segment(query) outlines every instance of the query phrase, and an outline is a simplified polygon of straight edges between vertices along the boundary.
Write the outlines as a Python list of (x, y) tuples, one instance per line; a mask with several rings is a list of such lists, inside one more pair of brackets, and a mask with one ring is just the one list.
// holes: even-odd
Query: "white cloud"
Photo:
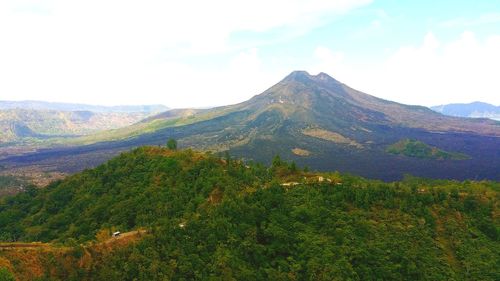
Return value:
[(338, 72), (339, 69), (345, 69), (347, 66), (343, 64), (344, 58), (344, 54), (341, 52), (335, 52), (323, 46), (318, 46), (314, 51), (314, 58), (319, 62), (310, 68), (312, 73), (317, 73), (322, 72), (331, 71), (332, 75)]
[(472, 27), (487, 24), (491, 24), (500, 22), (500, 13), (487, 13), (481, 15), (477, 18), (471, 19), (460, 17), (462, 18), (456, 18), (444, 21), (439, 24), (440, 26), (445, 27), (451, 28), (456, 27)]
[[(371, 2), (371, 0), (308, 0), (244, 1), (224, 0), (202, 1), (160, 1), (94, 0), (80, 1), (58, 0), (43, 1), (29, 0), (6, 0), (0, 2), (0, 99), (38, 99), (112, 104), (153, 102), (164, 103), (170, 106), (187, 106), (192, 104), (194, 96), (210, 95), (209, 104), (225, 103), (225, 96), (233, 97), (237, 89), (229, 87), (226, 92), (218, 87), (225, 80), (207, 81), (206, 76), (212, 79), (248, 76), (250, 67), (253, 75), (240, 82), (239, 89), (245, 89), (262, 84), (263, 80), (256, 80), (263, 75), (255, 75), (259, 68), (256, 45), (232, 46), (229, 39), (232, 34), (242, 31), (263, 32), (279, 28), (287, 28), (291, 30), (313, 28), (332, 17)], [(223, 63), (212, 69), (199, 69), (193, 62), (197, 56), (220, 54), (230, 61), (235, 52), (241, 52), (230, 65)], [(205, 97), (194, 99), (194, 106), (199, 100), (200, 106)], [(248, 97), (238, 93), (239, 100)], [(184, 62), (184, 58), (191, 58), (189, 63)], [(189, 81), (185, 81), (184, 75), (189, 75)], [(245, 65), (238, 69), (237, 64)]]
[(455, 102), (468, 102), (479, 100), (496, 104), (500, 104), (500, 84), (498, 80), (500, 61), (500, 36), (491, 36), (483, 40), (477, 39), (474, 33), (465, 30), (460, 37), (448, 42), (442, 42), (431, 33), (427, 34), (420, 45), (402, 47), (380, 63), (369, 66), (350, 64), (347, 57), (328, 66), (324, 66), (324, 71), (330, 72), (336, 78), (353, 87), (379, 97), (408, 104), (434, 105)]

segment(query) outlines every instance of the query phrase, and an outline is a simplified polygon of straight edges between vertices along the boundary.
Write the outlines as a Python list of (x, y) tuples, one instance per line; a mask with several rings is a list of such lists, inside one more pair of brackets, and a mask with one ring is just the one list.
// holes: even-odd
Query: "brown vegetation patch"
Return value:
[(431, 211), (436, 223), (436, 232), (437, 234), (435, 239), (438, 244), (445, 255), (446, 259), (448, 262), (456, 272), (461, 272), (461, 265), (456, 256), (456, 252), (452, 243), (451, 238), (447, 233), (445, 226), (446, 222), (446, 218), (441, 216), (436, 209), (434, 209)]
[(0, 257), (0, 268), (2, 268), (2, 267), (7, 269), (8, 270), (12, 272), (13, 271), (13, 267), (10, 261), (7, 259), (3, 257)]
[(9, 242), (5, 243), (0, 243), (0, 249), (10, 249), (15, 248), (34, 249), (47, 247), (50, 245), (49, 244), (37, 242), (26, 243), (20, 242)]
[(307, 150), (299, 148), (296, 148), (292, 149), (292, 151), (295, 155), (302, 156), (307, 156), (311, 155), (311, 152)]
[(85, 246), (81, 245), (83, 253), (81, 257), (74, 256), (74, 248), (57, 246), (52, 244), (35, 242), (31, 243), (24, 243), (20, 242), (0, 244), (0, 267), (4, 267), (13, 273), (18, 280), (35, 280), (45, 275), (56, 277), (56, 280), (65, 280), (65, 276), (55, 270), (55, 265), (63, 270), (62, 272), (68, 273), (73, 271), (78, 268), (88, 270), (97, 263), (101, 261), (118, 249), (123, 248), (142, 239), (148, 232), (143, 229), (123, 233), (117, 237), (112, 237), (96, 243), (92, 243)]
[(8, 269), (16, 276), (17, 280), (33, 280), (42, 277), (46, 269), (45, 266), (44, 260), (47, 256), (48, 252), (41, 250), (34, 251), (23, 248), (19, 248), (14, 250), (3, 250), (0, 252), (2, 256), (0, 259), (2, 260), (2, 264), (6, 264)]
[(219, 188), (215, 188), (210, 194), (208, 198), (208, 202), (211, 204), (217, 205), (218, 204), (221, 202), (223, 195), (223, 193)]
[(341, 144), (344, 144), (354, 146), (358, 148), (362, 148), (362, 145), (358, 143), (354, 140), (348, 138), (338, 133), (318, 128), (309, 128), (304, 130), (301, 132), (305, 135), (325, 140)]
[(21, 181), (18, 185), (9, 187), (13, 190), (12, 194), (14, 194), (21, 190), (29, 184), (32, 184), (38, 187), (45, 187), (54, 181), (64, 179), (67, 175), (66, 173), (55, 171), (50, 171), (44, 170), (44, 167), (35, 165), (31, 166), (28, 166), (12, 168), (6, 168), (6, 170), (0, 172), (0, 176), (4, 176), (17, 178)]

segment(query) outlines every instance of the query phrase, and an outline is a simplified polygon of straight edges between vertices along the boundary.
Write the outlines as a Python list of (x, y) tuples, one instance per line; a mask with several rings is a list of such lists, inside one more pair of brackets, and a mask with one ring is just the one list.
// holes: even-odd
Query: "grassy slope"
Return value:
[[(63, 138), (49, 140), (46, 144), (50, 146), (64, 145), (87, 145), (102, 142), (116, 141), (125, 140), (147, 134), (150, 134), (166, 128), (177, 127), (188, 125), (212, 119), (231, 112), (223, 108), (215, 110), (193, 110), (187, 109), (170, 115), (164, 118), (161, 117), (155, 118), (155, 116), (148, 118), (143, 121), (126, 127), (103, 131), (88, 135), (69, 139)], [(188, 113), (183, 112), (188, 110)]]

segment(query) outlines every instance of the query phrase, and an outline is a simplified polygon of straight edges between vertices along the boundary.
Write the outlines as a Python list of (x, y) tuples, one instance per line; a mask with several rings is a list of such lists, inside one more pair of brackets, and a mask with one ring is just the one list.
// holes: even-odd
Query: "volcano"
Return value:
[[(187, 109), (171, 110), (149, 118), (130, 127), (85, 138), (69, 146), (52, 148), (25, 155), (9, 157), (0, 161), (6, 167), (37, 165), (58, 171), (73, 172), (101, 163), (117, 153), (141, 145), (164, 145), (169, 138), (176, 138), (181, 148), (193, 148), (221, 153), (225, 152), (248, 161), (269, 162), (277, 153), (283, 158), (317, 170), (336, 170), (384, 180), (397, 180), (408, 174), (424, 177), (462, 179), (500, 179), (500, 122), (487, 119), (474, 119), (446, 116), (421, 106), (406, 105), (381, 99), (353, 89), (324, 73), (312, 75), (304, 71), (294, 71), (274, 86), (246, 101), (239, 104), (203, 110)], [(417, 143), (418, 147), (409, 145)]]

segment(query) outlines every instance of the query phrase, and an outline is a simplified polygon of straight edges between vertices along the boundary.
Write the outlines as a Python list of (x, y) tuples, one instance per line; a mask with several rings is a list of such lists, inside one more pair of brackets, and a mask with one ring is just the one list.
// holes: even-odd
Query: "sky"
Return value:
[(453, 1), (399, 0), (203, 0), (163, 1), (95, 0), (78, 1), (70, 0), (0, 0), (0, 100), (37, 100), (108, 105), (163, 104), (169, 107), (205, 107), (232, 104), (244, 101), (274, 85), (294, 70), (305, 70), (312, 74), (323, 72), (356, 89), (378, 97), (403, 103), (429, 106), (450, 103), (480, 101), (500, 105), (500, 0)]

